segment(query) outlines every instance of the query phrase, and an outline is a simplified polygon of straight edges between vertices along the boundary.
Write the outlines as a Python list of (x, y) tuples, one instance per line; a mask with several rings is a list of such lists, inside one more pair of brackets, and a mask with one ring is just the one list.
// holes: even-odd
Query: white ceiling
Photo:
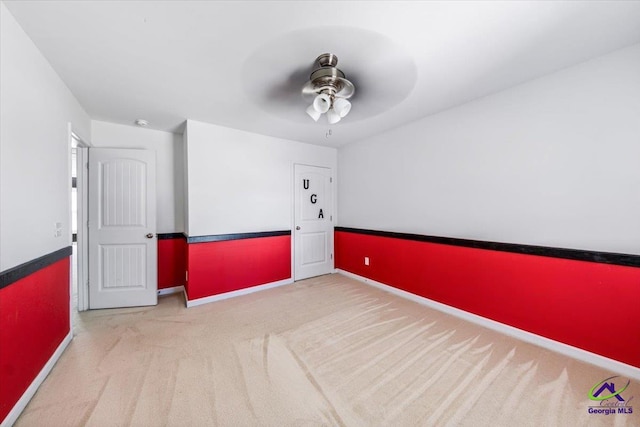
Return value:
[[(369, 1), (365, 2), (283, 1), (232, 2), (178, 1), (5, 1), (6, 5), (93, 119), (132, 125), (136, 118), (148, 119), (150, 128), (179, 133), (186, 118), (272, 136), (323, 145), (337, 146), (358, 140), (606, 53), (640, 42), (640, 1), (497, 2), (429, 2)], [(336, 53), (340, 61), (338, 65), (357, 86), (350, 115), (334, 126), (312, 121), (304, 112), (307, 103), (299, 94), (317, 55), (326, 52)]]

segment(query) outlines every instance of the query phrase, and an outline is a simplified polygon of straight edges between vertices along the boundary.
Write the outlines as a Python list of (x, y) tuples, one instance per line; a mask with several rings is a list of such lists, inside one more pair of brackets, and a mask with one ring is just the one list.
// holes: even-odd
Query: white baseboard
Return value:
[(188, 308), (217, 301), (240, 296), (273, 288), (293, 283), (294, 282), (293, 278), (283, 280), (260, 285), (216, 295), (192, 300), (187, 300), (186, 290), (185, 293), (185, 297), (186, 305)]
[(179, 293), (184, 291), (184, 286), (180, 285), (181, 286), (177, 286), (161, 289), (160, 288), (157, 292), (158, 296), (171, 295), (169, 294)]
[(453, 307), (367, 278), (344, 270), (337, 269), (338, 273), (365, 283), (393, 294), (465, 320), (510, 336), (564, 355), (623, 375), (640, 381), (640, 368), (554, 340), (511, 326), (477, 315)]
[(36, 392), (63, 353), (66, 348), (71, 341), (73, 336), (72, 332), (70, 330), (53, 354), (20, 398), (13, 407), (4, 420), (0, 423), (0, 427), (11, 427), (16, 421)]

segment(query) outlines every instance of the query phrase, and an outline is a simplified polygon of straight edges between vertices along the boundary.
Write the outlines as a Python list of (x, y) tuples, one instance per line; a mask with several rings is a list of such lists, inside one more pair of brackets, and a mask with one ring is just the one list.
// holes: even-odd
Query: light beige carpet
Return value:
[(638, 405), (630, 415), (589, 414), (588, 392), (594, 384), (616, 374), (591, 366), (477, 326), (392, 295), (340, 275), (328, 275), (237, 298), (186, 309), (181, 294), (161, 298), (158, 307), (92, 311), (76, 316), (75, 338), (17, 422), (17, 426), (153, 426), (157, 425), (292, 426), (441, 426), (535, 426), (640, 425), (640, 387), (636, 380), (623, 394), (625, 400), (637, 396)]

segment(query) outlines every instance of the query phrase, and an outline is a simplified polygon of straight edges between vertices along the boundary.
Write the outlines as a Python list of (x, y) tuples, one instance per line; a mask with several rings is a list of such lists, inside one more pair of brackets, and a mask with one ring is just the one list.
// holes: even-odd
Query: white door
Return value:
[(294, 198), (295, 216), (294, 239), (294, 279), (299, 280), (333, 272), (333, 201), (331, 169), (319, 167), (302, 165), (295, 165), (295, 194)]
[(142, 150), (89, 148), (89, 307), (93, 309), (151, 305), (157, 304), (157, 274), (156, 205), (155, 152)]

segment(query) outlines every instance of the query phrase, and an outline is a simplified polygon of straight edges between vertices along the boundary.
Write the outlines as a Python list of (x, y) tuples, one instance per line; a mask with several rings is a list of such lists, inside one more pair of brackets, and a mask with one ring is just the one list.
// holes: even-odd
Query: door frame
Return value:
[[(70, 310), (71, 326), (73, 326), (73, 312), (75, 308), (79, 312), (88, 310), (88, 235), (86, 227), (87, 225), (88, 203), (88, 177), (87, 160), (88, 148), (92, 146), (89, 142), (85, 140), (73, 131), (72, 123), (68, 123), (69, 153), (69, 177), (68, 182), (71, 183), (71, 171), (72, 149), (76, 147), (76, 167), (77, 215), (77, 239), (76, 251), (77, 269), (75, 272), (71, 271), (70, 280)], [(73, 299), (73, 275), (75, 273), (77, 280), (78, 304), (74, 308)], [(71, 190), (69, 193), (69, 206), (71, 206)], [(72, 215), (70, 208), (70, 218)]]
[[(291, 200), (291, 258), (291, 280), (295, 283), (295, 227), (296, 215), (295, 208), (296, 186), (296, 166), (308, 166), (329, 169), (331, 178), (330, 183), (330, 187), (332, 194), (332, 216), (330, 223), (334, 229), (337, 222), (337, 193), (336, 189), (337, 181), (337, 168), (330, 165), (322, 165), (296, 162), (292, 162), (291, 169), (291, 179), (290, 194), (292, 195)], [(331, 273), (335, 273), (335, 236), (332, 237), (330, 251), (333, 255)]]

